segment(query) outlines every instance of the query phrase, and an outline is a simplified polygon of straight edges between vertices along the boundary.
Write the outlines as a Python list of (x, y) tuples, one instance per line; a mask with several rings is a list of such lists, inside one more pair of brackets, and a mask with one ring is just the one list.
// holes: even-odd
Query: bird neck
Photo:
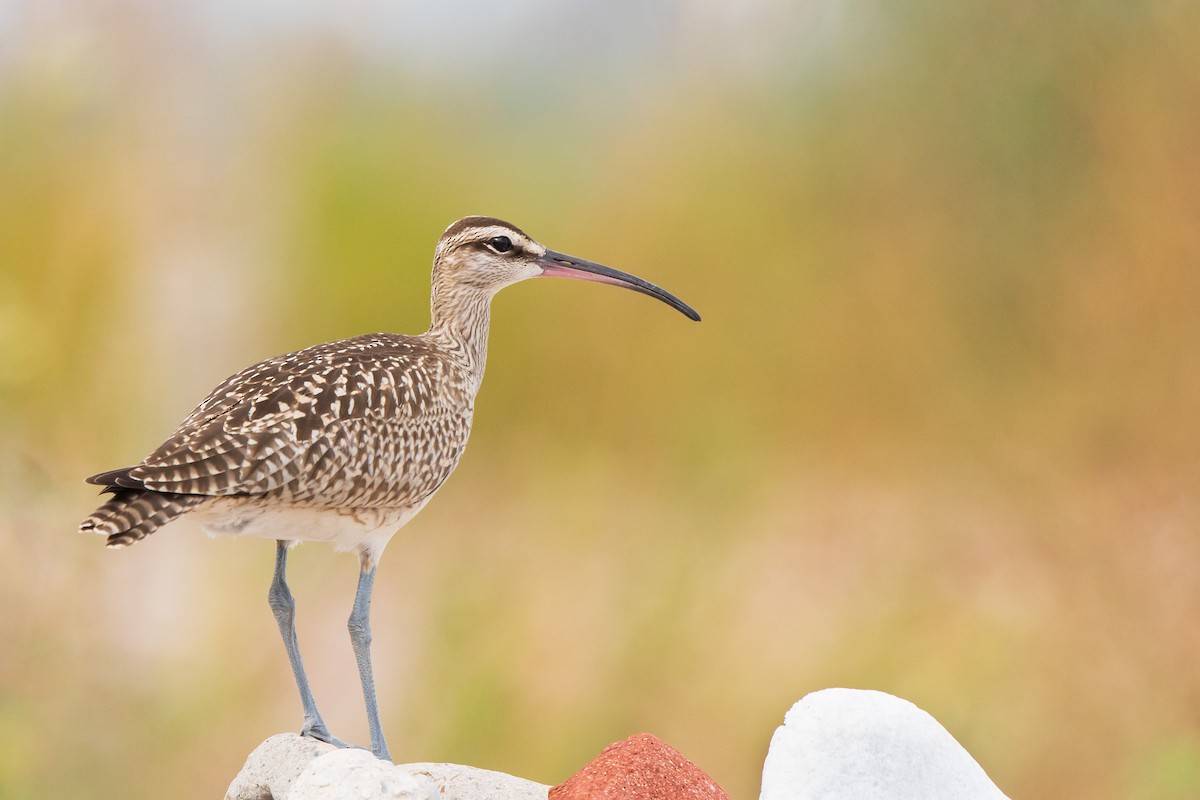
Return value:
[(431, 304), (431, 318), (430, 335), (440, 340), (448, 350), (459, 358), (470, 373), (476, 391), (481, 383), (485, 367), (490, 316), (491, 292), (472, 287), (460, 286), (451, 287), (435, 286)]

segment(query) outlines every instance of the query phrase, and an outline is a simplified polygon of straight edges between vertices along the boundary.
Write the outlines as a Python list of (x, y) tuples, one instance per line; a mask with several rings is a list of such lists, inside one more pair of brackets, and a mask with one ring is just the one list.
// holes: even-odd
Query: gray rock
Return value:
[(378, 759), (365, 750), (341, 749), (295, 734), (279, 734), (268, 739), (253, 751), (227, 791), (226, 800), (546, 800), (549, 787), (502, 773), (462, 765), (423, 763), (395, 765)]
[(773, 736), (765, 763), (760, 800), (943, 800), (1007, 800), (970, 755), (932, 716), (905, 700), (874, 690), (828, 689), (807, 695), (793, 706)]

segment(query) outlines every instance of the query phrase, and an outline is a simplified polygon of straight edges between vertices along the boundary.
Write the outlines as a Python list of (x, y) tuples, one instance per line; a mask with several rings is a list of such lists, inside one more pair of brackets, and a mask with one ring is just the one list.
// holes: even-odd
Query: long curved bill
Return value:
[(700, 321), (700, 315), (684, 302), (665, 290), (640, 278), (600, 264), (581, 259), (548, 249), (536, 262), (543, 268), (542, 276), (585, 280), (618, 286), (642, 293), (658, 299), (679, 311), (693, 321)]

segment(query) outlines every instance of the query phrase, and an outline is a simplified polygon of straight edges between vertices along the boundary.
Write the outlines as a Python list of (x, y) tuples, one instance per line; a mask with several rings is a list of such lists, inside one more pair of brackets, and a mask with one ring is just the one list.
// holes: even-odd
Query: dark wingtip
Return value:
[(103, 491), (113, 491), (119, 488), (128, 489), (140, 489), (145, 488), (143, 482), (130, 476), (133, 466), (92, 475), (85, 479), (86, 483), (104, 487)]

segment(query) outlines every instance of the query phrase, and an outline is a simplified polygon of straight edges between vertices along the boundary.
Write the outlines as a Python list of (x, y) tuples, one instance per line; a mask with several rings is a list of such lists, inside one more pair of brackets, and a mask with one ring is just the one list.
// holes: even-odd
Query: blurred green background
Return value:
[[(552, 247), (638, 274), (671, 289), (705, 315), (699, 326), (647, 298), (597, 285), (535, 280), (496, 300), (490, 358), (468, 457), (435, 501), (393, 541), (381, 565), (373, 618), (384, 724), (397, 759), (464, 762), (557, 784), (611, 741), (648, 730), (682, 750), (737, 798), (756, 797), (768, 738), (793, 700), (825, 686), (873, 687), (908, 698), (939, 718), (1013, 798), (1183, 798), (1200, 794), (1200, 9), (1186, 0), (1074, 2), (700, 2), (359, 4), (0, 0), (0, 666), (0, 797), (219, 797), (249, 751), (268, 735), (300, 726), (299, 704), (265, 597), (274, 547), (267, 541), (210, 540), (186, 520), (121, 553), (74, 531), (96, 501), (83, 476), (138, 461), (226, 374), (279, 352), (372, 330), (423, 331), (432, 248), (443, 227), (466, 213), (506, 217)], [(309, 545), (292, 558), (302, 648), (330, 728), (353, 741), (368, 739), (345, 623), (357, 574), (354, 558)]]

